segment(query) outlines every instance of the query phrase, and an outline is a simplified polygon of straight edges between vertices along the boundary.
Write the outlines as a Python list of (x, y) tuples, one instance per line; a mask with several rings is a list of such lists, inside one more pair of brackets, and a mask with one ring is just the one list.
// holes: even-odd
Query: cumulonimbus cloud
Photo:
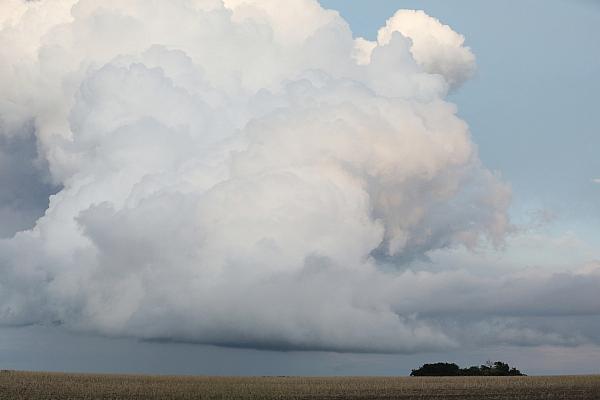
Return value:
[[(497, 304), (485, 296), (505, 294), (504, 284), (456, 271), (437, 273), (413, 272), (405, 266), (433, 250), (459, 246), (476, 247), (482, 240), (500, 244), (510, 227), (507, 212), (510, 201), (510, 188), (480, 162), (466, 124), (444, 96), (471, 76), (476, 62), (463, 37), (423, 12), (400, 11), (381, 29), (376, 42), (353, 38), (347, 22), (313, 0), (267, 1), (245, 0), (187, 0), (169, 1), (73, 0), (28, 2), (8, 0), (0, 5), (0, 136), (13, 138), (33, 133), (46, 184), (59, 189), (35, 225), (0, 241), (0, 324), (60, 323), (72, 329), (106, 334), (248, 347), (347, 351), (408, 352), (457, 346), (461, 341), (455, 322), (462, 318), (472, 327), (493, 326), (497, 335), (477, 334), (480, 341), (525, 341), (537, 332), (518, 317), (546, 313), (523, 286), (512, 285), (511, 297)], [(588, 303), (589, 282), (599, 280), (593, 267), (583, 281), (571, 273), (566, 285), (584, 288), (572, 303), (590, 315), (599, 311)], [(530, 284), (542, 300), (563, 289), (552, 274), (539, 279), (503, 278)], [(558, 334), (546, 335), (552, 343), (569, 340)], [(518, 299), (529, 300), (527, 310), (518, 308)]]

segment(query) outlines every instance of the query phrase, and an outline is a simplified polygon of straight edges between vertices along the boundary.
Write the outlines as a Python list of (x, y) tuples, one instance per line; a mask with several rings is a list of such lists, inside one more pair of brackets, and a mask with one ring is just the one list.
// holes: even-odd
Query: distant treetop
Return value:
[(499, 361), (492, 363), (488, 361), (485, 365), (477, 366), (473, 366), (466, 368), (460, 368), (456, 363), (441, 363), (425, 364), (418, 369), (413, 369), (410, 376), (526, 376), (513, 366), (512, 369), (509, 365), (503, 362)]

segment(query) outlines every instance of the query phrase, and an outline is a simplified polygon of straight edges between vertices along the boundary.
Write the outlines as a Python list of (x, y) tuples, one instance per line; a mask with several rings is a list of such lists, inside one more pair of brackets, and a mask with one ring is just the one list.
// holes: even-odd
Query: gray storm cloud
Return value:
[[(0, 240), (0, 323), (8, 325), (58, 322), (74, 330), (144, 338), (263, 348), (349, 351), (410, 352), (459, 346), (468, 328), (470, 340), (486, 343), (570, 343), (587, 339), (586, 332), (568, 333), (527, 322), (526, 316), (551, 317), (599, 314), (594, 292), (600, 282), (597, 265), (575, 273), (485, 278), (455, 269), (434, 273), (410, 269), (410, 263), (435, 250), (460, 247), (476, 248), (482, 241), (500, 245), (511, 228), (507, 215), (511, 189), (480, 162), (466, 123), (456, 116), (457, 108), (444, 97), (473, 74), (476, 60), (459, 33), (422, 12), (402, 10), (389, 19), (373, 42), (354, 36), (340, 15), (311, 0), (270, 1), (246, 0), (186, 0), (174, 1), (111, 0), (3, 1), (0, 6), (0, 146), (13, 140), (34, 141), (37, 176), (27, 193), (33, 204), (23, 222), (6, 229), (10, 237)], [(5, 179), (1, 203), (21, 185), (20, 180)], [(10, 160), (0, 176), (17, 177), (17, 160)], [(576, 288), (577, 297), (552, 297)]]

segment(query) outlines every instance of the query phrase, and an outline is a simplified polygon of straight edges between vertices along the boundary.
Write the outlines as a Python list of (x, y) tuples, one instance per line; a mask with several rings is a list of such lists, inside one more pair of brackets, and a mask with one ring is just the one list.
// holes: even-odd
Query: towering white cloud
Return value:
[[(344, 19), (311, 0), (276, 1), (210, 0), (151, 1), (141, 0), (18, 1), (3, 2), (0, 25), (0, 135), (7, 138), (34, 133), (38, 152), (59, 192), (51, 196), (48, 208), (32, 227), (0, 242), (0, 323), (5, 324), (60, 322), (73, 329), (153, 339), (181, 340), (236, 346), (354, 351), (414, 351), (459, 345), (461, 334), (453, 328), (463, 309), (471, 324), (493, 323), (507, 328), (503, 338), (520, 338), (519, 322), (472, 317), (495, 307), (482, 299), (488, 290), (501, 295), (502, 284), (454, 271), (437, 274), (411, 271), (405, 266), (434, 250), (460, 246), (475, 248), (482, 240), (500, 244), (510, 227), (507, 214), (511, 190), (480, 163), (466, 125), (443, 97), (471, 74), (475, 61), (460, 35), (422, 12), (400, 11), (379, 32), (377, 44), (354, 39)], [(517, 286), (511, 299), (501, 304), (502, 312), (513, 314), (514, 301), (530, 299), (530, 294)], [(538, 284), (541, 298), (552, 296), (554, 278), (550, 275)], [(454, 299), (451, 303), (434, 297), (443, 292)], [(598, 280), (597, 269), (591, 268), (588, 279)], [(578, 286), (577, 274), (566, 284)], [(533, 301), (529, 312), (540, 313)]]
[(410, 52), (415, 61), (429, 74), (441, 74), (451, 87), (456, 87), (469, 78), (473, 74), (475, 67), (475, 58), (469, 48), (464, 46), (465, 38), (451, 29), (448, 25), (444, 25), (438, 20), (419, 10), (398, 10), (378, 32), (376, 42), (367, 41), (363, 37), (355, 40), (355, 57), (360, 64), (368, 64), (372, 57), (372, 53), (376, 48), (388, 45), (392, 40), (395, 34), (400, 34), (410, 40)]

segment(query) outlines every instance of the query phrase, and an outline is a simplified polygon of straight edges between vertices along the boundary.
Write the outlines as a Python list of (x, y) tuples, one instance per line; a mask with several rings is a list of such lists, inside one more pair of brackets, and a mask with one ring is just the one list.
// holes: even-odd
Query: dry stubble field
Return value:
[(260, 399), (579, 399), (600, 399), (600, 376), (520, 377), (459, 377), (455, 378), (403, 377), (336, 377), (332, 378), (284, 377), (214, 377), (80, 374), (3, 371), (0, 375), (0, 399), (220, 399), (237, 398)]

